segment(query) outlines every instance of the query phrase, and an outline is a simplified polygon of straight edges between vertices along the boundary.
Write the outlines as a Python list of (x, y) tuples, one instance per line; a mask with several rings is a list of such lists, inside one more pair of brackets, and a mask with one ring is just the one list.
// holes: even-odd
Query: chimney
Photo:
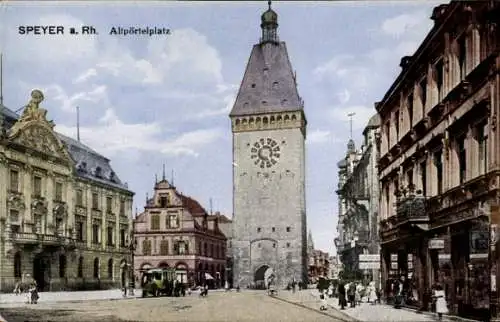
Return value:
[(434, 21), (435, 24), (439, 23), (442, 19), (447, 8), (448, 8), (448, 4), (441, 4), (441, 5), (434, 7), (432, 14), (430, 18)]
[(407, 68), (411, 62), (412, 56), (405, 56), (401, 58), (400, 66), (403, 70)]

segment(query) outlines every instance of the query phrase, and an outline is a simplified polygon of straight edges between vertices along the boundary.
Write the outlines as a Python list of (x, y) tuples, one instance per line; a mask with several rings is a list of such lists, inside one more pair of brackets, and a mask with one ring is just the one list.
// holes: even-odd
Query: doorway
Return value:
[(37, 284), (38, 291), (45, 291), (47, 286), (49, 286), (50, 281), (49, 280), (50, 264), (47, 259), (42, 253), (34, 257), (33, 264), (33, 277)]

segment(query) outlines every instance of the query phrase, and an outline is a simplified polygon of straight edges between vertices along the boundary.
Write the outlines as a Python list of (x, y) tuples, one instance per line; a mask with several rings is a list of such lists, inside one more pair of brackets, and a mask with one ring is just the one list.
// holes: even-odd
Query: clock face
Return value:
[(260, 168), (269, 168), (276, 164), (279, 160), (281, 151), (279, 146), (277, 142), (270, 138), (261, 138), (259, 141), (255, 142), (251, 148), (251, 157), (254, 161), (254, 164), (260, 166)]

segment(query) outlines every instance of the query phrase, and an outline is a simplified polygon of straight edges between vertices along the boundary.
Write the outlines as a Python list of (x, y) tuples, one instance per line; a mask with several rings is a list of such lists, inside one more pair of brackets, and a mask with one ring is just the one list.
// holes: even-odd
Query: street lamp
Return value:
[(134, 254), (136, 247), (136, 242), (134, 237), (133, 230), (130, 235), (129, 245), (129, 249), (131, 253), (131, 257), (130, 272), (130, 278), (129, 287), (130, 289), (129, 294), (133, 296), (134, 294), (135, 285), (134, 266)]

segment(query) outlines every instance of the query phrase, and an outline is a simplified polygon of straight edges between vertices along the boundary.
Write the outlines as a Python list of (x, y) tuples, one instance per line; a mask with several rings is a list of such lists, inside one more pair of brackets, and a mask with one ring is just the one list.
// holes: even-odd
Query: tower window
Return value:
[(261, 232), (261, 228), (259, 226), (257, 229), (257, 232)]
[(275, 227), (272, 227), (272, 232), (275, 232), (276, 228), (275, 230)]
[(291, 231), (291, 227), (286, 227), (286, 231), (289, 232)]
[(253, 88), (257, 87), (256, 86), (256, 84), (255, 83), (250, 86)]
[(276, 248), (276, 243), (273, 243), (273, 248)]
[(286, 244), (287, 249), (288, 248), (290, 247), (290, 243), (288, 241)]

